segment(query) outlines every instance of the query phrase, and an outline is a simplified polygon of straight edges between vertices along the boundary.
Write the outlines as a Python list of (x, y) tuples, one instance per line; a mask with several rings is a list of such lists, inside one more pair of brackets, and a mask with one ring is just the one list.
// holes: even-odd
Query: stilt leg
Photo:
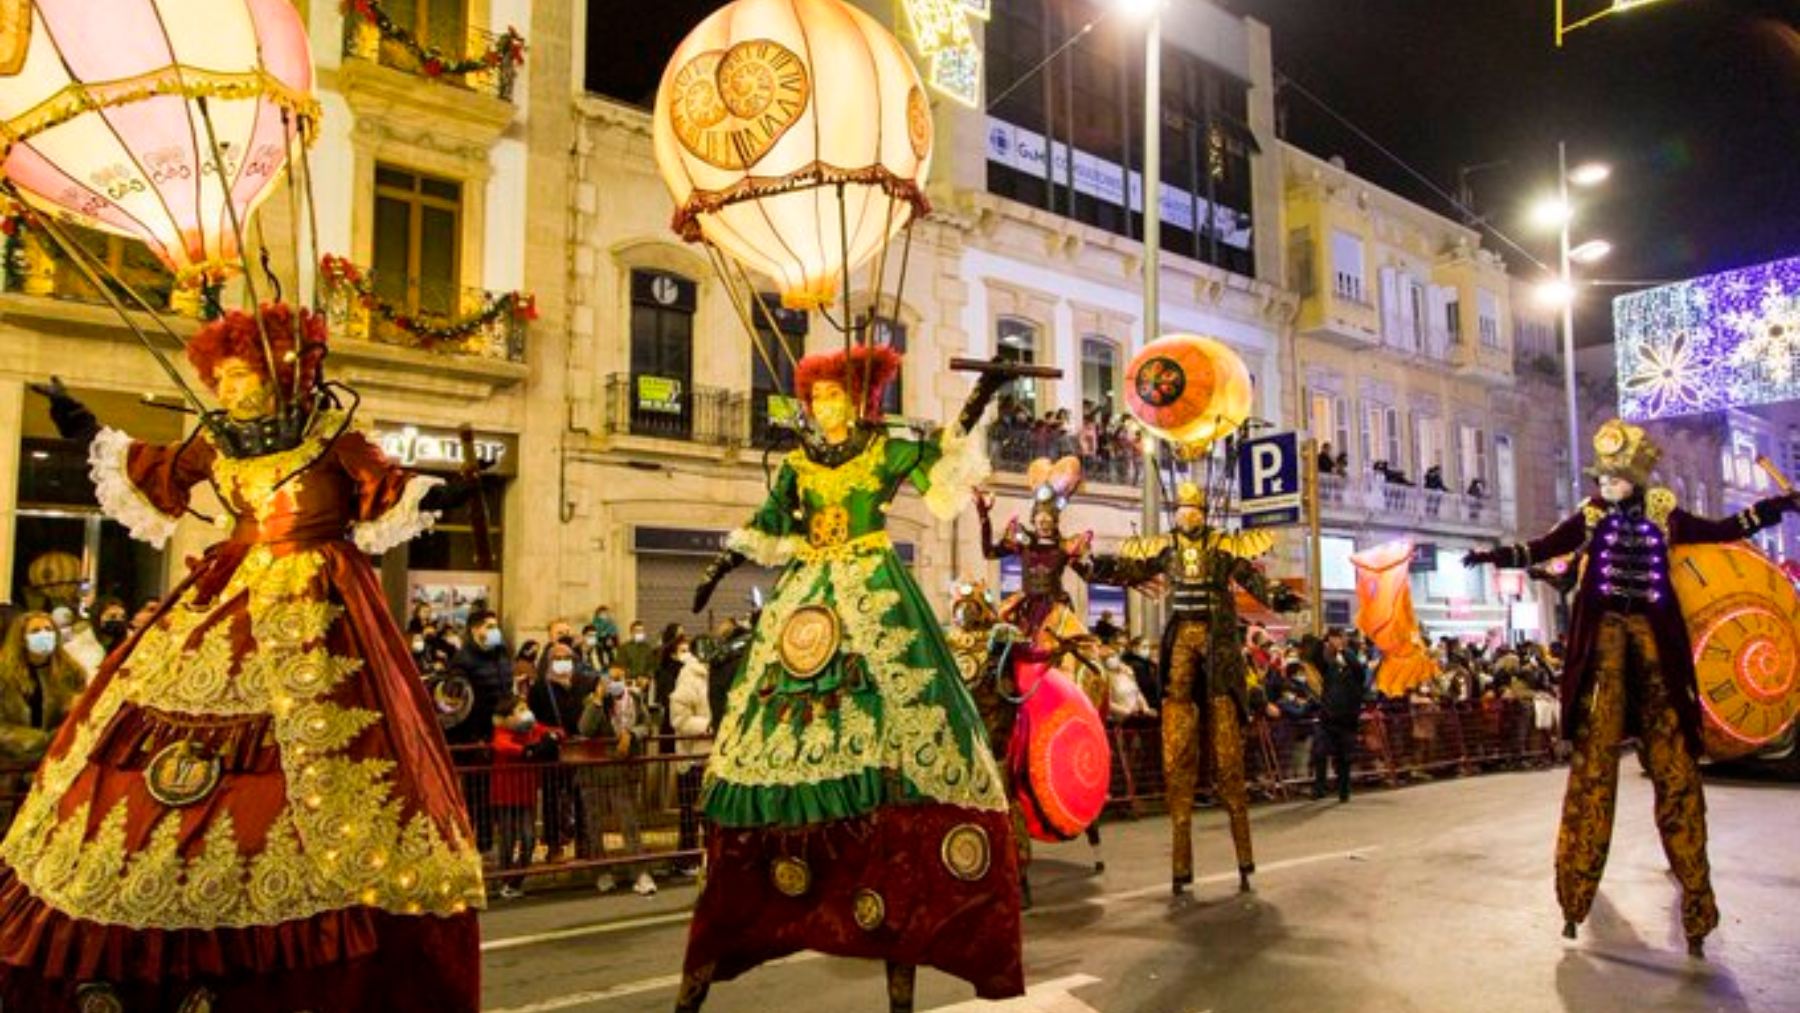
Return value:
[(710, 988), (714, 970), (713, 965), (709, 964), (703, 967), (685, 971), (678, 991), (675, 1009), (675, 1013), (698, 1013), (705, 1001)]
[(916, 966), (889, 962), (886, 967), (890, 1013), (914, 1013), (914, 992), (916, 980)]

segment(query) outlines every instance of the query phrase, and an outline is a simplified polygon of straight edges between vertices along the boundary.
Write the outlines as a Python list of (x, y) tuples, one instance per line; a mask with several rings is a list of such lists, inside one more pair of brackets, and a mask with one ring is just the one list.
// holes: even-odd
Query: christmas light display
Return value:
[(1613, 303), (1620, 416), (1635, 421), (1688, 415), (1729, 408), (1800, 399), (1800, 257), (1796, 257), (1689, 280), (1618, 297)]

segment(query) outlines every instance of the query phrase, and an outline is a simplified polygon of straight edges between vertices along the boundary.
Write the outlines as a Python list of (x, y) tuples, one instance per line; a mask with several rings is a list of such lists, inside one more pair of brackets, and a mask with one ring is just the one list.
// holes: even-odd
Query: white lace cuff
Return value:
[(731, 531), (727, 536), (725, 544), (727, 549), (737, 552), (759, 565), (766, 567), (777, 567), (785, 564), (793, 558), (800, 543), (794, 536), (779, 536), (766, 533), (753, 528), (743, 527)]
[(359, 549), (371, 555), (378, 555), (431, 529), (439, 518), (438, 512), (420, 510), (420, 501), (431, 488), (444, 484), (441, 478), (419, 475), (409, 478), (399, 502), (375, 519), (357, 523), (352, 526), (352, 537)]
[(975, 488), (988, 477), (991, 468), (988, 456), (985, 425), (977, 425), (973, 432), (957, 434), (954, 426), (946, 427), (939, 436), (942, 455), (929, 471), (927, 477), (929, 487), (923, 498), (928, 509), (940, 520), (951, 520), (968, 508)]
[(89, 473), (99, 505), (105, 514), (125, 527), (132, 536), (160, 550), (175, 530), (180, 517), (167, 515), (155, 507), (132, 482), (127, 473), (127, 459), (132, 440), (125, 432), (103, 427), (90, 442), (88, 455)]

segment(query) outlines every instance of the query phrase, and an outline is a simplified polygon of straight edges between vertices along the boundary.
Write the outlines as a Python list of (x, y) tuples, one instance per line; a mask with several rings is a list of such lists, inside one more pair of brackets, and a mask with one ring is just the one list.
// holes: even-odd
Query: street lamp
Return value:
[[(1145, 24), (1143, 133), (1144, 137), (1143, 184), (1143, 314), (1145, 343), (1156, 340), (1159, 334), (1161, 140), (1160, 87), (1161, 14), (1166, 0), (1114, 0), (1117, 9), (1131, 17), (1144, 19)], [(1159, 528), (1160, 498), (1159, 474), (1156, 465), (1156, 440), (1146, 431), (1143, 437), (1143, 483), (1141, 529), (1144, 536), (1154, 535)], [(1146, 636), (1156, 632), (1146, 616), (1141, 630)]]
[(1595, 238), (1571, 249), (1570, 227), (1576, 215), (1569, 197), (1569, 185), (1586, 188), (1599, 185), (1609, 178), (1612, 169), (1603, 163), (1589, 162), (1570, 169), (1566, 161), (1566, 143), (1558, 142), (1558, 194), (1540, 202), (1531, 210), (1532, 221), (1542, 227), (1557, 229), (1559, 236), (1559, 272), (1557, 277), (1538, 286), (1536, 294), (1541, 304), (1560, 307), (1568, 420), (1568, 450), (1570, 475), (1571, 505), (1581, 502), (1583, 486), (1580, 462), (1580, 422), (1577, 399), (1573, 318), (1576, 290), (1571, 268), (1572, 263), (1593, 264), (1611, 252), (1611, 244)]

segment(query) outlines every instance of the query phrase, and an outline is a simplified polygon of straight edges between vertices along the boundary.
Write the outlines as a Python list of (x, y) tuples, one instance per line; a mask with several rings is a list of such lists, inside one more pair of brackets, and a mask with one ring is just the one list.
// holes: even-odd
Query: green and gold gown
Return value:
[(944, 432), (930, 440), (892, 439), (865, 427), (842, 445), (787, 455), (766, 502), (727, 545), (759, 563), (785, 567), (757, 625), (746, 662), (732, 687), (701, 800), (711, 824), (708, 875), (690, 935), (686, 968), (725, 980), (766, 961), (803, 949), (933, 967), (970, 981), (982, 997), (998, 998), (1022, 992), (1017, 869), (1002, 782), (981, 721), (932, 609), (884, 530), (888, 506), (908, 482), (920, 490), (933, 514), (946, 519), (960, 511), (986, 470), (979, 439)]

